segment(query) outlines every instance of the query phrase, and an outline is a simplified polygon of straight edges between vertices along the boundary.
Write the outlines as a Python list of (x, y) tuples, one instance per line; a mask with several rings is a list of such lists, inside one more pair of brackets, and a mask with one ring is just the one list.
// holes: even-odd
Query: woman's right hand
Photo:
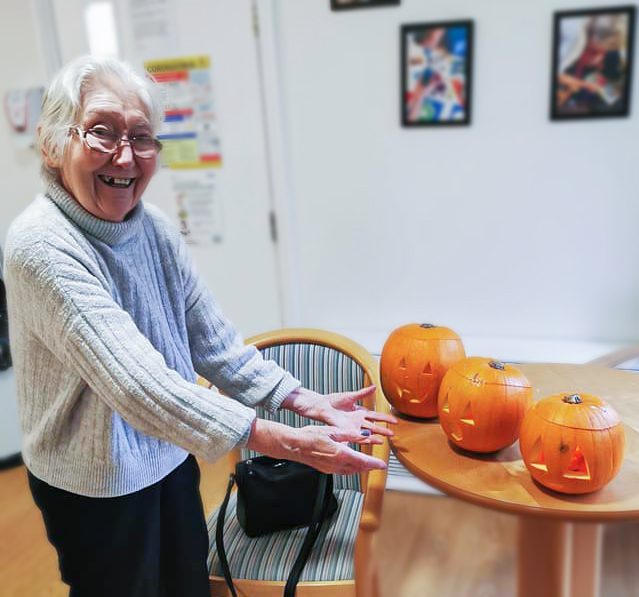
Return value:
[(385, 469), (386, 465), (382, 460), (352, 449), (346, 444), (349, 442), (361, 444), (381, 444), (384, 440), (374, 435), (363, 435), (360, 429), (345, 429), (329, 426), (311, 425), (299, 428), (295, 428), (276, 422), (255, 418), (247, 446), (248, 448), (272, 457), (298, 461), (313, 467), (325, 473), (352, 474), (375, 469)]

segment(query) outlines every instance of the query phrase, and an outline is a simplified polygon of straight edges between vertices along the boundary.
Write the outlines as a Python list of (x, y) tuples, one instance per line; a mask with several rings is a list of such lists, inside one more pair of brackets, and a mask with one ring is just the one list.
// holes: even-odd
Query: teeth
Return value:
[(135, 179), (133, 178), (125, 178), (113, 177), (105, 175), (99, 175), (99, 177), (102, 181), (110, 186), (121, 187), (125, 188), (130, 186)]

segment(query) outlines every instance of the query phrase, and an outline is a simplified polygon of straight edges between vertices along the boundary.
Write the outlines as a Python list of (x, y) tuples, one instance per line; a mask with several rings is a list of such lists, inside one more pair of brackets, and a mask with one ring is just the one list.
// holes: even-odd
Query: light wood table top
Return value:
[(416, 420), (399, 415), (400, 422), (394, 429), (395, 435), (391, 440), (391, 445), (399, 461), (409, 470), (424, 481), (450, 495), (489, 508), (525, 516), (538, 516), (586, 522), (639, 519), (639, 374), (588, 365), (538, 364), (516, 365), (527, 376), (534, 388), (536, 400), (555, 393), (587, 392), (598, 396), (610, 403), (621, 416), (626, 436), (626, 452), (620, 472), (607, 486), (594, 493), (575, 496), (560, 494), (543, 487), (532, 480), (521, 458), (518, 442), (494, 454), (480, 455), (460, 450), (449, 442), (437, 420)]

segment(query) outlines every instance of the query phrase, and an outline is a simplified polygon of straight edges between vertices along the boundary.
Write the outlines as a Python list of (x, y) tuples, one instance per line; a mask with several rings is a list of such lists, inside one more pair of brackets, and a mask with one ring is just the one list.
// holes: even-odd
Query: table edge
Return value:
[(511, 502), (502, 501), (461, 489), (438, 478), (430, 475), (419, 469), (403, 457), (400, 450), (396, 450), (392, 438), (388, 438), (392, 451), (401, 464), (415, 476), (447, 495), (478, 506), (518, 516), (544, 518), (552, 518), (567, 521), (601, 523), (619, 521), (630, 521), (639, 519), (639, 509), (620, 511), (589, 510), (569, 511), (541, 506), (534, 506)]

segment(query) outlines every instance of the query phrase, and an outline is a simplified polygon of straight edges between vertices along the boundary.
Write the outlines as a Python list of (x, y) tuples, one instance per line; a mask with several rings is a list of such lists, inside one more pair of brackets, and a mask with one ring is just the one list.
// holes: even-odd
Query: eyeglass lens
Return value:
[[(109, 153), (114, 153), (123, 141), (119, 136), (113, 133), (106, 131), (98, 131), (90, 130), (85, 132), (85, 137), (87, 144), (90, 148), (100, 152)], [(158, 142), (153, 137), (136, 137), (124, 141), (129, 143), (133, 151), (138, 157), (147, 158), (153, 157), (159, 150)]]

